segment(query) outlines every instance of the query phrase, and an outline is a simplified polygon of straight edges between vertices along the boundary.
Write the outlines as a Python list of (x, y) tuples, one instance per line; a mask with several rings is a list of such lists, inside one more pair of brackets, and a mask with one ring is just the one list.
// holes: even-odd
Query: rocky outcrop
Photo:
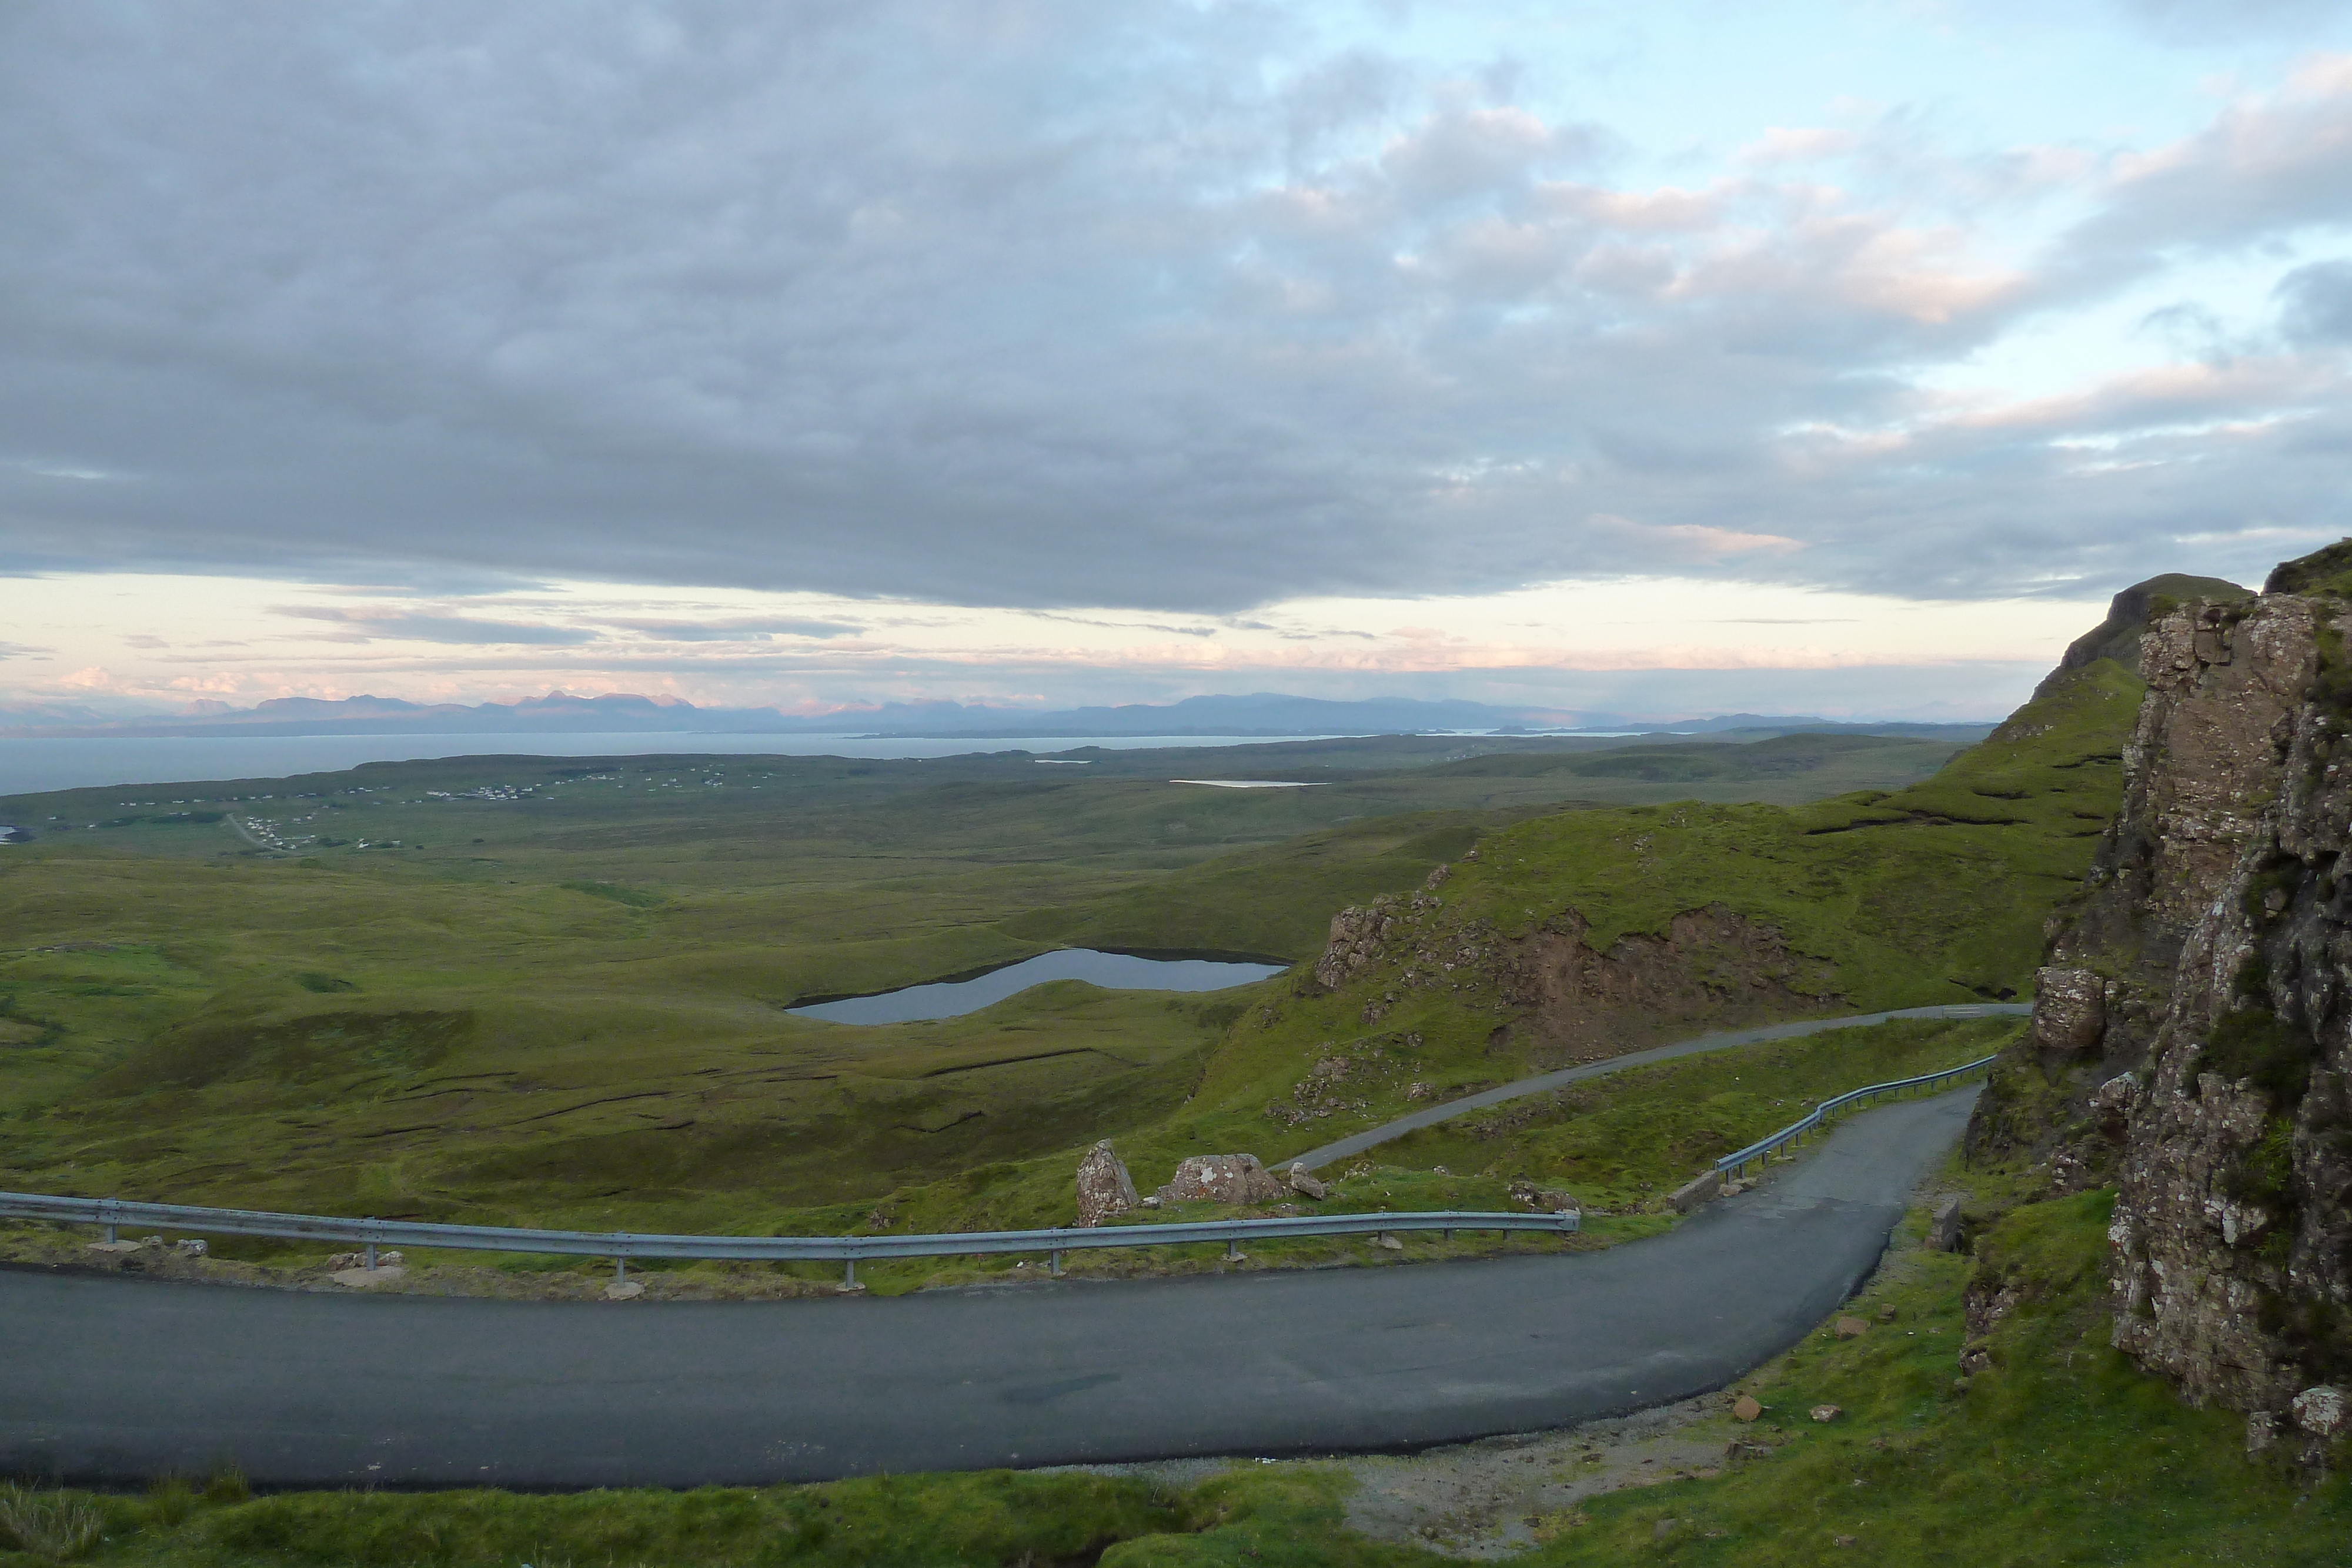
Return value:
[(1076, 1173), (1077, 1218), (1076, 1223), (1080, 1228), (1092, 1228), (1138, 1207), (1139, 1196), (1129, 1170), (1114, 1151), (1111, 1143), (1107, 1140), (1097, 1143), (1083, 1159)]
[[(2327, 1395), (2352, 1378), (2352, 605), (2330, 579), (2352, 565), (2352, 548), (2328, 573), (2291, 562), (2260, 600), (2189, 602), (2162, 611), (2139, 643), (2140, 673), (2149, 687), (2125, 756), (2125, 809), (2105, 838), (2078, 908), (2053, 930), (2031, 1030), (1980, 1106), (1970, 1139), (1978, 1147), (2023, 1145), (2045, 1155), (2060, 1190), (2112, 1181), (2119, 1191), (2111, 1228), (2116, 1345), (2173, 1380), (2190, 1399), (2246, 1411), (2254, 1447), (2288, 1433), (2314, 1442), (2339, 1407)], [(1997, 1298), (1970, 1315), (1998, 1317)]]
[(2070, 645), (2062, 658), (2059, 671), (2078, 669), (2105, 657), (2136, 669), (2143, 635), (2151, 622), (2177, 604), (2198, 601), (2226, 603), (2252, 597), (2248, 591), (2225, 580), (2168, 573), (2127, 588), (2114, 597), (2106, 620)]
[(1734, 1019), (1742, 1021), (1816, 1014), (1839, 1000), (1828, 964), (1792, 953), (1779, 932), (1717, 906), (1681, 911), (1658, 934), (1629, 933), (1598, 950), (1589, 942), (1590, 925), (1578, 911), (1567, 911), (1515, 946), (1502, 980), (1505, 999), (1529, 1010), (1512, 1026), (1536, 1061), (1551, 1063), (1596, 1059)]
[[(1308, 1071), (1293, 1085), (1287, 1101), (1275, 1101), (1265, 1107), (1265, 1115), (1285, 1126), (1297, 1127), (1314, 1120), (1370, 1110), (1372, 1096), (1395, 1089), (1412, 1071), (1412, 1053), (1424, 1043), (1420, 1032), (1389, 1032), (1363, 1037), (1349, 1042), (1326, 1041)], [(1416, 1098), (1408, 1086), (1404, 1098)]]
[(1315, 981), (1326, 990), (1336, 990), (1381, 956), (1398, 925), (1398, 898), (1386, 894), (1367, 906), (1352, 906), (1340, 910), (1330, 922), (1326, 948), (1312, 968)]
[(1490, 1043), (1539, 1067), (1598, 1059), (1722, 1023), (1816, 1014), (1841, 1002), (1827, 962), (1793, 953), (1779, 932), (1717, 905), (1678, 912), (1660, 932), (1622, 934), (1602, 947), (1592, 946), (1590, 924), (1577, 909), (1565, 910), (1524, 936), (1506, 937), (1480, 920), (1457, 920), (1428, 888), (1405, 898), (1389, 896), (1341, 911), (1331, 922), (1329, 944), (1312, 968), (1317, 987), (1333, 991), (1377, 967), (1391, 983), (1365, 1001), (1360, 1021), (1373, 1027), (1410, 991), (1459, 987), (1469, 978), (1492, 981), (1511, 1019)]

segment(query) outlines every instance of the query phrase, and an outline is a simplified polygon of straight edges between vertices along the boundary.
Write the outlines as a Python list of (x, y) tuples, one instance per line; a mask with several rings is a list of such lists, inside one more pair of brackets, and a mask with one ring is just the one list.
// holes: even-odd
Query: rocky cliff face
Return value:
[(1315, 984), (1333, 991), (1369, 973), (1388, 982), (1368, 997), (1360, 1015), (1366, 1027), (1377, 1025), (1411, 993), (1458, 988), (1467, 976), (1493, 988), (1508, 1022), (1496, 1026), (1487, 1042), (1490, 1053), (1507, 1052), (1541, 1069), (1594, 1060), (1725, 1023), (1807, 1016), (1843, 1004), (1829, 964), (1792, 951), (1781, 934), (1717, 905), (1678, 912), (1659, 933), (1631, 933), (1595, 946), (1588, 920), (1573, 906), (1558, 912), (1522, 936), (1505, 936), (1487, 921), (1460, 918), (1433, 891), (1449, 869), (1441, 867), (1423, 892), (1343, 910), (1332, 920), (1328, 947), (1313, 967)]
[(1980, 1107), (1970, 1137), (1979, 1149), (2023, 1145), (2048, 1155), (2058, 1187), (2116, 1185), (2111, 1270), (2117, 1346), (2173, 1380), (2189, 1398), (2246, 1411), (2253, 1447), (2284, 1435), (2307, 1446), (2335, 1436), (2346, 1405), (2328, 1391), (2352, 1380), (2352, 657), (2349, 542), (2280, 570), (2263, 597), (2162, 604), (2137, 651), (2147, 692), (2125, 756), (2126, 798), (2074, 910), (2054, 924), (2032, 1029)]

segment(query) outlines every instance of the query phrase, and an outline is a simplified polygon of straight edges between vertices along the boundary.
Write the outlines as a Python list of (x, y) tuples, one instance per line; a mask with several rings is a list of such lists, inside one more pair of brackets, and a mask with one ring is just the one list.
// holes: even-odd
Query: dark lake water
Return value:
[(879, 995), (846, 998), (790, 1009), (794, 1014), (838, 1023), (867, 1025), (950, 1018), (975, 1011), (1048, 980), (1077, 979), (1106, 988), (1177, 991), (1213, 991), (1250, 983), (1281, 972), (1283, 965), (1199, 959), (1157, 959), (1085, 949), (1065, 949), (1039, 956), (966, 980), (919, 985)]

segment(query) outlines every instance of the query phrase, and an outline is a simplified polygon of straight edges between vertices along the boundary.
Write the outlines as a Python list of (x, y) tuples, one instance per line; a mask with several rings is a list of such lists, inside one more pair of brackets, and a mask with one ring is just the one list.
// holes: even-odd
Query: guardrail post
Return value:
[[(378, 1267), (377, 1246), (372, 1236), (364, 1244), (363, 1262), (366, 1269), (372, 1271)], [(375, 1217), (365, 1217), (363, 1223), (373, 1224)]]
[(1063, 1271), (1061, 1260), (1062, 1254), (1059, 1249), (1049, 1250), (1049, 1273), (1058, 1277)]
[(1237, 1261), (1244, 1260), (1244, 1255), (1239, 1250), (1237, 1239), (1229, 1237), (1227, 1240), (1224, 1261)]
[(616, 1256), (614, 1260), (615, 1265), (615, 1286), (626, 1284), (626, 1260), (625, 1256)]
[(855, 1270), (856, 1260), (854, 1256), (845, 1258), (845, 1265), (844, 1290), (851, 1290), (856, 1288), (856, 1281)]

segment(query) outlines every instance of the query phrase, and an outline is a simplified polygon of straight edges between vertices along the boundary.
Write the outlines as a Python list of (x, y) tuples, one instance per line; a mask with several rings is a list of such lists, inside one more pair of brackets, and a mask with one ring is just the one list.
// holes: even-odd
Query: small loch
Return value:
[(1219, 990), (1256, 981), (1284, 971), (1281, 964), (1193, 958), (1158, 958), (1087, 949), (1065, 949), (1045, 954), (962, 980), (918, 985), (881, 994), (835, 999), (791, 1008), (793, 1014), (843, 1024), (867, 1025), (948, 1019), (976, 1011), (1045, 981), (1077, 979), (1104, 988), (1198, 992)]

